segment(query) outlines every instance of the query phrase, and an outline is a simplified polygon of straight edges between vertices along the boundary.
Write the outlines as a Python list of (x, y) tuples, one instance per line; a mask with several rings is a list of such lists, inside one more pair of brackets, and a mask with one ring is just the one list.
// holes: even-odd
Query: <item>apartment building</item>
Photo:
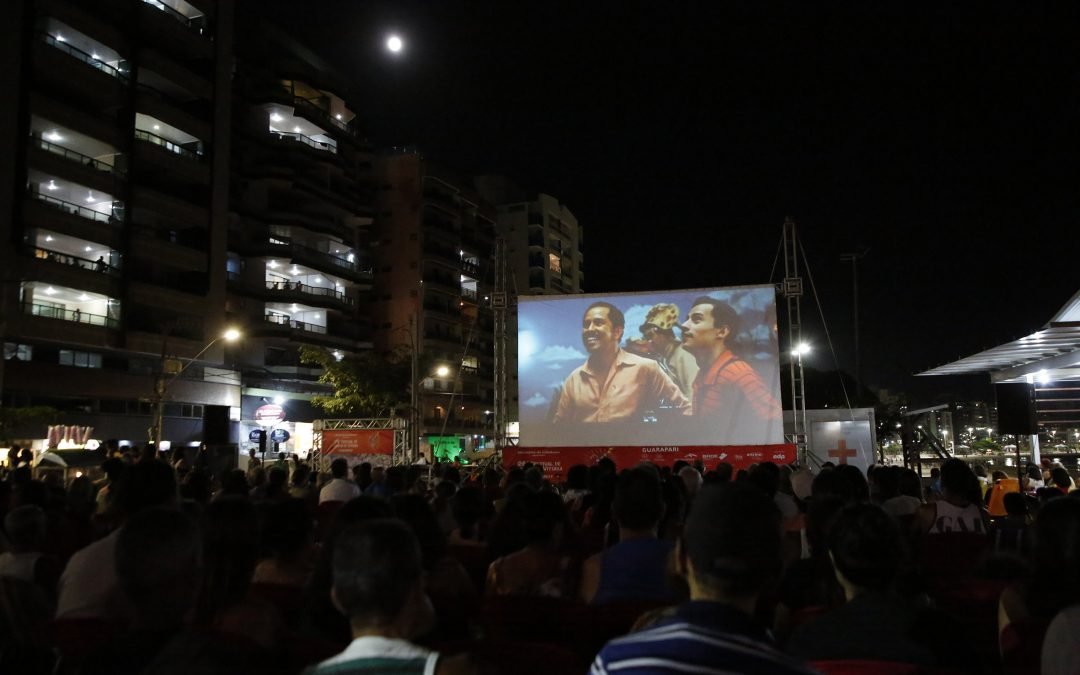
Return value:
[[(245, 442), (263, 406), (280, 405), (287, 424), (312, 422), (311, 395), (326, 390), (297, 356), (300, 345), (316, 345), (345, 355), (371, 346), (360, 300), (371, 287), (371, 264), (364, 252), (372, 205), (370, 148), (354, 123), (355, 111), (340, 77), (309, 50), (258, 20), (256, 6), (221, 0), (17, 0), (9, 5), (1, 49), (16, 76), (9, 104), (0, 113), (0, 137), (11, 151), (0, 158), (0, 206), (9, 217), (1, 220), (0, 330), (5, 345), (0, 382), (4, 405), (51, 405), (61, 412), (61, 424), (94, 426), (93, 437), (145, 442), (159, 398), (164, 398), (163, 439), (173, 444)], [(295, 433), (283, 450), (307, 450), (311, 438)], [(230, 343), (218, 339), (229, 328), (239, 329), (243, 339)]]
[(8, 216), (0, 220), (0, 265), (5, 271), (0, 296), (4, 344), (3, 405), (49, 404), (61, 411), (63, 423), (95, 426), (94, 436), (145, 442), (154, 407), (155, 383), (163, 368), (173, 373), (202, 351), (201, 360), (170, 385), (165, 413), (167, 438), (198, 441), (207, 420), (221, 442), (231, 410), (239, 407), (239, 381), (221, 342), (204, 348), (225, 330), (225, 235), (228, 212), (232, 2), (107, 0), (91, 3), (62, 0), (16, 0), (8, 4), (1, 48), (13, 76), (8, 103), (0, 114), (0, 135), (7, 150), (0, 159), (0, 208)]
[[(241, 19), (260, 28), (237, 34), (238, 59), (232, 154), (233, 177), (227, 265), (227, 313), (234, 322), (249, 327), (239, 351), (243, 380), (240, 438), (245, 441), (250, 430), (260, 427), (256, 412), (266, 404), (284, 406), (287, 424), (306, 423), (321, 415), (310, 404), (311, 395), (329, 391), (316, 381), (320, 371), (300, 361), (301, 346), (320, 346), (341, 358), (371, 347), (369, 322), (362, 310), (372, 283), (372, 266), (366, 250), (373, 210), (372, 182), (373, 156), (367, 140), (355, 125), (356, 111), (346, 84), (330, 65), (280, 29), (262, 24), (255, 15)], [(288, 449), (306, 451), (303, 433)]]
[(511, 292), (507, 323), (509, 338), (507, 347), (509, 392), (507, 391), (509, 428), (507, 433), (512, 442), (517, 437), (516, 424), (518, 417), (517, 368), (517, 295), (553, 295), (583, 293), (585, 283), (583, 229), (570, 209), (553, 196), (543, 193), (528, 193), (505, 176), (486, 175), (474, 177), (474, 184), (483, 198), (497, 207), (497, 236), (504, 240), (507, 259), (508, 287)]
[(423, 355), (424, 372), (417, 373), (420, 450), (429, 456), (433, 448), (471, 449), (483, 446), (492, 439), (494, 370), (493, 321), (489, 304), (495, 232), (495, 209), (479, 197), (470, 183), (427, 161), (418, 151), (405, 149), (382, 152), (376, 161), (377, 208), (372, 246), (376, 283), (372, 296), (371, 311), (376, 349), (407, 348)]

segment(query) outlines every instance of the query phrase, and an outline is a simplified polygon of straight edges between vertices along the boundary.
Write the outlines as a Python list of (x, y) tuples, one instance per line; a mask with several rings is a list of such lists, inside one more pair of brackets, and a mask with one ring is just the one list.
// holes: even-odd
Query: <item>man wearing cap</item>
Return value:
[(676, 384), (688, 400), (693, 398), (692, 384), (697, 375), (699, 369), (695, 358), (683, 348), (682, 343), (675, 337), (674, 328), (678, 324), (679, 310), (676, 305), (669, 303), (661, 303), (652, 307), (647, 314), (645, 321), (639, 329), (648, 346), (648, 351), (646, 355), (656, 359), (661, 368)]
[(654, 360), (631, 354), (620, 347), (625, 325), (624, 315), (617, 307), (605, 302), (595, 302), (587, 308), (582, 321), (582, 340), (588, 355), (586, 363), (571, 372), (563, 384), (553, 419), (554, 424), (600, 424), (641, 422), (645, 412), (667, 405), (689, 415), (689, 401), (669, 376), (665, 374)]
[(699, 369), (693, 384), (693, 414), (698, 433), (707, 437), (699, 440), (724, 444), (773, 444), (782, 442), (782, 413), (780, 404), (751, 365), (731, 351), (727, 340), (738, 332), (738, 315), (727, 303), (708, 296), (701, 296), (694, 301), (686, 320), (681, 326), (683, 333), (683, 347), (695, 356)]
[(649, 628), (606, 643), (591, 666), (592, 675), (612, 673), (753, 673), (759, 675), (786, 675), (810, 673), (798, 661), (778, 651), (766, 629), (753, 618), (759, 592), (779, 575), (782, 567), (780, 515), (772, 500), (750, 483), (730, 483), (704, 487), (695, 500), (681, 539), (676, 544), (675, 563), (678, 573), (686, 579), (691, 599), (677, 607), (673, 615), (662, 619)]

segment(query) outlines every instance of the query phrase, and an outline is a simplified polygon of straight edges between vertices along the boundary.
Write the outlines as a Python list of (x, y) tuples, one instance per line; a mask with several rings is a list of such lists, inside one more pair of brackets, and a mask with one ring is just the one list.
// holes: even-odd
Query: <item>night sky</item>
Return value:
[[(259, 3), (264, 15), (284, 23), (355, 82), (361, 122), (375, 146), (416, 145), (430, 158), (466, 173), (505, 173), (528, 189), (553, 194), (570, 208), (585, 227), (587, 291), (600, 292), (767, 283), (787, 215), (796, 219), (841, 369), (853, 369), (851, 265), (840, 255), (867, 248), (858, 269), (863, 383), (910, 391), (916, 404), (941, 395), (991, 396), (987, 378), (912, 378), (914, 373), (1024, 335), (1041, 327), (1080, 287), (1075, 260), (1080, 252), (1076, 132), (1080, 99), (1075, 40), (1067, 32), (1078, 17), (1051, 17), (1027, 3), (979, 3), (979, 13), (931, 9), (925, 14), (909, 13), (902, 4), (864, 3), (874, 10), (820, 12), (798, 3), (574, 3), (320, 0), (306, 3), (300, 15), (295, 2)], [(833, 369), (815, 302), (810, 295), (802, 302), (806, 335), (816, 348), (806, 363)], [(406, 38), (407, 54), (392, 59), (382, 45), (391, 30)]]

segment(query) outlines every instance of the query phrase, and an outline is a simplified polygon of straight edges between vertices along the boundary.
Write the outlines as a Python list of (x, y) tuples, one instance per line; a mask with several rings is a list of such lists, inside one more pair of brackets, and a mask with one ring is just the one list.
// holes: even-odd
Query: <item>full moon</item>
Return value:
[(401, 51), (403, 47), (403, 42), (401, 38), (397, 36), (390, 36), (386, 42), (386, 47), (390, 52), (397, 53)]

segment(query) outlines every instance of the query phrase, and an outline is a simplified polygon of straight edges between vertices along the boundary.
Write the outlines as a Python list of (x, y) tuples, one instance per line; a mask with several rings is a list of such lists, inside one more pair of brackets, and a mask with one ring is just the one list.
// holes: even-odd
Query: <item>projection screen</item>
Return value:
[(518, 314), (518, 361), (520, 445), (526, 447), (665, 445), (722, 446), (770, 445), (783, 443), (775, 296), (772, 285), (597, 295), (519, 297)]

